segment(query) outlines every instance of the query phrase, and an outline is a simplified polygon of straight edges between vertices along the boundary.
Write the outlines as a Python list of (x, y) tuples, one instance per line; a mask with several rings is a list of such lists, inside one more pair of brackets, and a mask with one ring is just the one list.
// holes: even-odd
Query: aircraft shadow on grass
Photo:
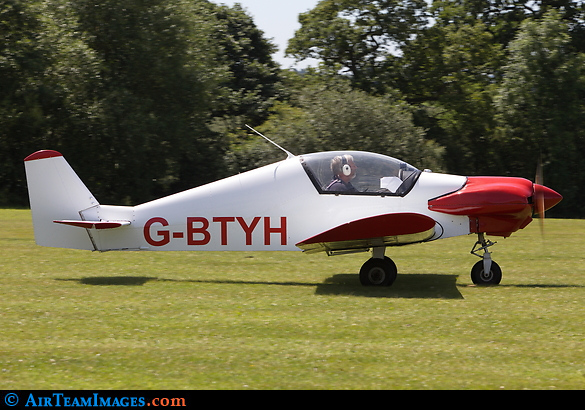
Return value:
[(328, 279), (317, 287), (316, 294), (325, 295), (350, 295), (366, 297), (389, 298), (410, 298), (433, 299), (464, 299), (457, 287), (457, 275), (431, 274), (399, 274), (394, 284), (390, 287), (362, 287), (356, 274), (336, 274)]
[[(335, 274), (321, 283), (282, 281), (253, 281), (231, 280), (179, 279), (169, 279), (153, 277), (130, 276), (88, 277), (77, 279), (55, 279), (61, 281), (72, 281), (83, 285), (100, 286), (142, 286), (149, 282), (203, 283), (208, 284), (282, 286), (303, 287), (314, 287), (316, 295), (348, 295), (360, 297), (387, 298), (453, 299), (464, 299), (458, 288), (472, 286), (468, 285), (456, 284), (458, 275), (436, 274), (400, 274), (394, 284), (390, 287), (363, 287), (359, 282), (359, 278), (354, 274)], [(577, 285), (551, 284), (500, 284), (499, 288), (507, 287), (528, 288), (532, 289), (543, 288), (557, 289), (562, 288), (585, 288), (585, 286)]]
[(103, 286), (141, 286), (151, 281), (156, 281), (160, 279), (153, 277), (118, 276), (113, 276), (111, 277), (89, 277), (78, 279), (55, 279), (61, 281), (66, 281), (77, 282), (84, 285)]
[(89, 277), (78, 279), (57, 279), (64, 281), (73, 281), (84, 285), (101, 286), (142, 286), (151, 281), (166, 282), (251, 285), (314, 287), (316, 295), (347, 295), (363, 297), (386, 298), (416, 298), (439, 299), (463, 299), (456, 283), (458, 275), (430, 274), (401, 274), (391, 287), (362, 287), (356, 274), (335, 274), (321, 283), (274, 281), (211, 280), (199, 279), (171, 279), (135, 276)]

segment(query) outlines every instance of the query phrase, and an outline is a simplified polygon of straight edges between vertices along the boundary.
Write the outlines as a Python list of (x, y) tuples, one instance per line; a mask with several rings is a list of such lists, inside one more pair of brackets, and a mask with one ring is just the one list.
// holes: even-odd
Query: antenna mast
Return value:
[(245, 126), (275, 146), (287, 154), (287, 159), (293, 158), (295, 155), (285, 149), (256, 130), (250, 126), (246, 124), (245, 125)]

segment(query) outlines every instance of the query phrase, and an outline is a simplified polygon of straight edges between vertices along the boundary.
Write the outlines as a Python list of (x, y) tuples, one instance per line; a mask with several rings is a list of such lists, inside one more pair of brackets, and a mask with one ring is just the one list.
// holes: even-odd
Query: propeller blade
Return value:
[(535, 179), (534, 196), (535, 209), (535, 213), (539, 215), (541, 235), (544, 235), (544, 229), (545, 207), (545, 198), (544, 191), (536, 187), (536, 185), (544, 186), (543, 182), (542, 159), (542, 154), (538, 160)]

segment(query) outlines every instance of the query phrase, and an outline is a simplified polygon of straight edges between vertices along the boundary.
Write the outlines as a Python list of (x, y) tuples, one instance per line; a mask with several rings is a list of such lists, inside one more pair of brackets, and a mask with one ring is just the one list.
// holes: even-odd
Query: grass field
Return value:
[(500, 287), (473, 287), (468, 271), (478, 259), (468, 253), (476, 239), (472, 236), (387, 250), (398, 266), (399, 276), (392, 288), (379, 289), (361, 288), (356, 273), (369, 254), (333, 257), (296, 252), (238, 253), (98, 253), (37, 247), (34, 243), (30, 213), (26, 210), (0, 210), (0, 325), (0, 389), (585, 389), (585, 275), (583, 247), (584, 220), (548, 220), (544, 241), (536, 223), (506, 239), (499, 238), (493, 256), (504, 271)]

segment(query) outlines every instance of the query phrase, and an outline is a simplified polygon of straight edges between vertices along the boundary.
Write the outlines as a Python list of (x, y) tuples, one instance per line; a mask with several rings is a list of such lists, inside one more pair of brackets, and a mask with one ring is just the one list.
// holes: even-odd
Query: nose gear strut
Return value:
[[(501, 269), (497, 263), (491, 259), (491, 253), (487, 249), (497, 243), (485, 238), (485, 233), (478, 233), (478, 240), (472, 248), (471, 253), (472, 254), (482, 259), (482, 261), (480, 261), (474, 265), (471, 271), (471, 278), (474, 284), (479, 285), (495, 285), (500, 283), (502, 275)], [(482, 250), (484, 254), (480, 254)]]

